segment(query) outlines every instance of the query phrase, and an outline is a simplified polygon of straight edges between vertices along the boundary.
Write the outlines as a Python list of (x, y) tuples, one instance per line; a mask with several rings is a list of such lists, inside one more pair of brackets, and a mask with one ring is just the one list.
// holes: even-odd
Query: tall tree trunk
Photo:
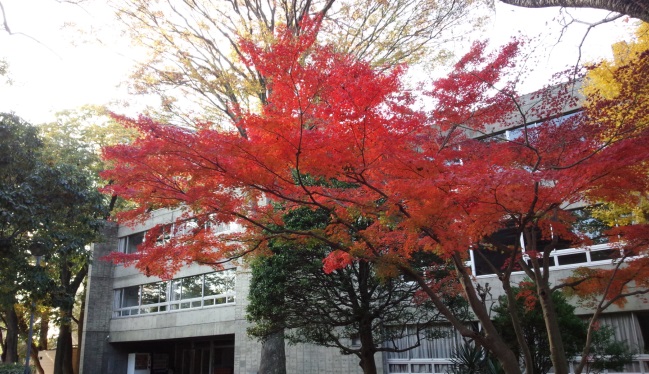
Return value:
[(40, 329), (39, 333), (38, 346), (40, 350), (48, 350), (48, 340), (49, 326), (50, 320), (49, 309), (41, 313), (40, 318)]
[(416, 280), (425, 294), (429, 296), (430, 300), (439, 311), (462, 336), (472, 339), (477, 343), (492, 353), (502, 366), (505, 373), (510, 374), (521, 374), (522, 372), (517, 358), (513, 351), (509, 348), (502, 338), (492, 322), (488, 311), (480, 299), (476, 290), (472, 283), (471, 275), (466, 271), (463, 261), (458, 254), (452, 257), (457, 269), (458, 278), (463, 289), (463, 293), (476, 317), (482, 324), (484, 335), (474, 331), (466, 326), (464, 322), (457, 317), (445, 304), (440, 297), (429, 285), (427, 280), (408, 266), (398, 266), (402, 273)]
[(502, 280), (503, 289), (508, 302), (507, 309), (510, 314), (510, 318), (524, 362), (526, 373), (534, 373), (533, 356), (525, 338), (523, 331), (523, 327), (518, 313), (517, 302), (512, 289), (509, 276), (507, 276)]
[(19, 334), (18, 317), (16, 313), (13, 305), (10, 306), (5, 308), (5, 312), (6, 326), (7, 330), (5, 342), (6, 342), (6, 348), (4, 359), (5, 363), (18, 363), (18, 344)]
[(371, 320), (369, 321), (365, 321), (361, 323), (359, 331), (359, 335), (361, 346), (361, 351), (359, 355), (360, 360), (359, 364), (363, 370), (363, 374), (377, 374), (376, 361), (375, 363), (374, 355), (376, 348), (375, 349), (371, 325)]
[(284, 330), (282, 329), (268, 336), (266, 340), (262, 344), (260, 368), (259, 369), (259, 374), (286, 374), (286, 356), (285, 351)]
[(74, 374), (72, 362), (72, 335), (70, 323), (70, 319), (71, 311), (62, 311), (62, 318), (63, 322), (59, 328), (59, 335), (57, 339), (57, 344), (54, 367), (54, 374)]
[(61, 323), (59, 327), (59, 335), (57, 341), (57, 347), (55, 357), (54, 374), (74, 374), (73, 361), (72, 333), (71, 328), (73, 313), (75, 295), (86, 277), (88, 269), (88, 263), (85, 263), (83, 268), (74, 274), (71, 271), (72, 267), (72, 263), (65, 258), (62, 262), (59, 276), (60, 282), (64, 290), (65, 306), (60, 308), (60, 317)]
[(541, 285), (537, 285), (539, 298), (547, 331), (551, 358), (554, 368), (554, 374), (569, 374), (569, 366), (566, 358), (562, 340), (560, 328), (558, 323), (558, 319), (552, 298), (551, 290), (549, 288), (546, 283)]

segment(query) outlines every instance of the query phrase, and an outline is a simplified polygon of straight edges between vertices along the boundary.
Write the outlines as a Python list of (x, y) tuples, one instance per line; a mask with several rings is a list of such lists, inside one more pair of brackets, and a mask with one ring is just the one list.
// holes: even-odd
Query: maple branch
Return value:
[(446, 317), (449, 323), (460, 332), (461, 335), (475, 340), (482, 343), (486, 343), (481, 335), (469, 328), (459, 319), (457, 317), (430, 287), (422, 275), (412, 269), (409, 265), (399, 264), (397, 266), (402, 273), (416, 280), (416, 281), (424, 292), (428, 295), (433, 303), (440, 313)]
[(225, 259), (217, 261), (197, 261), (195, 262), (202, 265), (215, 266), (219, 266), (226, 263), (229, 263), (244, 257), (244, 256), (255, 251), (260, 247), (262, 242), (261, 241), (254, 246), (251, 246), (246, 250), (234, 256), (230, 255)]
[(578, 286), (586, 281), (595, 278), (591, 276), (588, 277), (584, 277), (570, 282), (563, 282), (559, 284), (558, 284), (551, 289), (552, 291), (556, 291), (566, 287), (573, 288), (577, 287)]

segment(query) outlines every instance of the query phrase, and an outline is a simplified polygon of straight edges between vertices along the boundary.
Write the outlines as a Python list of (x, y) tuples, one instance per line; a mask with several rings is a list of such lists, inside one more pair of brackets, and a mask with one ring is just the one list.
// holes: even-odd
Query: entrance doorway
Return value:
[(175, 374), (233, 374), (234, 368), (234, 340), (213, 340), (211, 341), (195, 341), (179, 343), (176, 346), (176, 367)]

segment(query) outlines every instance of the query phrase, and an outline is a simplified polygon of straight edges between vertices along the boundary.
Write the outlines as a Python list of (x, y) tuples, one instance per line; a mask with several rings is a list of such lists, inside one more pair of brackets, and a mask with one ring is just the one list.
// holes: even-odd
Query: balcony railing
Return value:
[(157, 313), (163, 313), (182, 310), (202, 308), (234, 304), (236, 299), (234, 292), (225, 294), (187, 299), (177, 300), (165, 302), (118, 308), (114, 309), (113, 313), (113, 317), (124, 317), (142, 315), (147, 315)]

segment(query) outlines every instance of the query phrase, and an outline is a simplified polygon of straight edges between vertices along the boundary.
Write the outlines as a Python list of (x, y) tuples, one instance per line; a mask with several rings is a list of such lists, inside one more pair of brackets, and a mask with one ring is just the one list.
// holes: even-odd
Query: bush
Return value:
[[(0, 374), (24, 374), (24, 370), (25, 368), (24, 364), (1, 364), (0, 362)], [(37, 373), (38, 371), (33, 367), (31, 367), (31, 372), (33, 373)]]

